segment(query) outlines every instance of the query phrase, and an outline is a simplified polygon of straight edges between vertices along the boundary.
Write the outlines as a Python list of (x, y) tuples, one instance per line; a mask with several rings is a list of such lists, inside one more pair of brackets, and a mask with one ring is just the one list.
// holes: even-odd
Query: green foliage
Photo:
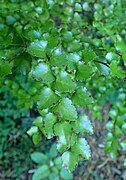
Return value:
[[(98, 112), (99, 104), (97, 104), (100, 96), (104, 92), (105, 96), (101, 100), (101, 105), (107, 97), (108, 93), (111, 101), (113, 101), (113, 96), (111, 96), (112, 85), (116, 84), (116, 81), (122, 81), (125, 77), (126, 56), (125, 49), (125, 42), (126, 38), (125, 31), (125, 14), (126, 3), (123, 1), (101, 1), (101, 3), (95, 3), (91, 0), (87, 2), (80, 1), (74, 2), (70, 0), (66, 2), (62, 0), (48, 1), (26, 1), (22, 0), (16, 1), (11, 0), (7, 1), (3, 0), (0, 7), (0, 58), (0, 84), (5, 85), (7, 89), (11, 91), (13, 95), (18, 98), (18, 105), (23, 106), (28, 109), (31, 108), (37, 108), (41, 116), (36, 119), (28, 132), (32, 137), (34, 144), (37, 144), (41, 139), (41, 134), (43, 134), (49, 139), (53, 137), (57, 137), (57, 149), (61, 152), (64, 166), (72, 172), (79, 160), (79, 155), (88, 160), (90, 156), (90, 148), (85, 138), (86, 134), (92, 134), (93, 130), (92, 126), (88, 118), (84, 115), (80, 116), (78, 109), (84, 106), (93, 110), (92, 115), (101, 119), (101, 114)], [(111, 135), (109, 134), (111, 150), (114, 149), (115, 156), (120, 146), (125, 150), (125, 141), (120, 145), (116, 137), (122, 137), (125, 127), (122, 128), (124, 122), (115, 124), (120, 120), (115, 121), (116, 117), (112, 115), (115, 109), (110, 116), (114, 125), (107, 124), (109, 130), (113, 126)], [(45, 171), (45, 179), (49, 174), (49, 170), (46, 164), (37, 171), (38, 180)], [(93, 88), (99, 88), (99, 92), (93, 95), (97, 98), (92, 108), (93, 100), (89, 92), (90, 88), (93, 92)], [(111, 81), (111, 85), (104, 88), (103, 83), (105, 79), (102, 75), (105, 75), (107, 80)], [(109, 86), (109, 93), (105, 92)]]
[(125, 107), (126, 97), (125, 93), (124, 93), (123, 89), (120, 89), (119, 92), (117, 99), (118, 99), (118, 103), (113, 105), (113, 109), (109, 112), (111, 119), (106, 125), (107, 130), (109, 131), (106, 138), (106, 145), (105, 149), (106, 151), (111, 153), (112, 158), (116, 159), (117, 154), (120, 149), (124, 150), (122, 151), (126, 150), (125, 147), (125, 139), (124, 140), (120, 138), (124, 136), (125, 137), (125, 125), (126, 111), (124, 107)]
[[(28, 169), (31, 163), (30, 158), (30, 153), (32, 149), (30, 149), (32, 146), (32, 142), (26, 134), (26, 130), (31, 126), (31, 122), (30, 124), (31, 118), (28, 110), (23, 107), (18, 108), (17, 104), (18, 104), (17, 98), (13, 97), (11, 93), (10, 93), (4, 86), (0, 88), (0, 143), (0, 168), (1, 170), (0, 179), (8, 179), (8, 177), (12, 179), (17, 179), (24, 172)], [(22, 167), (22, 165), (25, 160), (25, 163)]]
[(52, 179), (59, 180), (62, 178), (62, 179), (67, 180), (73, 179), (73, 175), (62, 167), (62, 164), (61, 157), (57, 157), (58, 153), (56, 149), (56, 145), (54, 143), (51, 147), (50, 151), (45, 153), (39, 152), (35, 152), (31, 154), (31, 158), (34, 163), (36, 163), (38, 168), (36, 170), (32, 178), (34, 180), (39, 180), (47, 178), (50, 180), (54, 180)]

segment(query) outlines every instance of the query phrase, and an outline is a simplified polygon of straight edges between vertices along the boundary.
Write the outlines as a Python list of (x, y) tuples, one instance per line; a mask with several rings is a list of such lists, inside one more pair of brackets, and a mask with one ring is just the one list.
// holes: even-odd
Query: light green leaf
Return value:
[[(123, 123), (122, 128), (123, 132), (126, 133), (126, 123)], [(122, 120), (122, 119), (121, 118), (121, 120)]]
[(61, 169), (62, 167), (62, 160), (60, 156), (54, 159), (54, 163), (58, 169)]
[(72, 125), (74, 130), (76, 133), (84, 133), (93, 134), (93, 128), (89, 119), (88, 120), (88, 116), (84, 115), (80, 115), (77, 121), (75, 123), (74, 121)]
[(50, 149), (49, 154), (50, 158), (52, 158), (56, 157), (58, 153), (56, 148), (56, 144), (54, 142)]
[(58, 173), (52, 172), (51, 172), (48, 178), (50, 179), (48, 180), (60, 180)]
[(35, 40), (35, 41), (31, 43), (29, 47), (28, 46), (27, 50), (32, 56), (36, 56), (41, 58), (45, 58), (46, 56), (46, 51), (47, 41), (43, 40), (39, 41), (40, 40)]
[(48, 177), (50, 173), (49, 167), (46, 165), (42, 165), (44, 166), (39, 167), (34, 174), (32, 178), (32, 180), (40, 180), (44, 179)]
[(34, 133), (32, 137), (32, 139), (34, 144), (38, 144), (41, 139), (41, 135), (38, 131), (37, 133)]
[(78, 157), (77, 153), (71, 152), (72, 151), (67, 151), (63, 153), (62, 158), (63, 163), (63, 167), (69, 170), (69, 171), (73, 171), (75, 167), (78, 163)]
[(80, 107), (86, 106), (92, 103), (93, 103), (93, 99), (91, 98), (89, 93), (85, 87), (79, 87), (72, 97), (72, 101), (75, 105), (82, 106)]
[(61, 71), (57, 77), (56, 82), (54, 84), (54, 89), (55, 89), (60, 92), (62, 93), (63, 92), (70, 92), (74, 90), (76, 86), (76, 83), (74, 83), (70, 76), (67, 72), (63, 71)]
[(33, 125), (40, 127), (42, 127), (42, 124), (43, 118), (40, 116), (38, 117), (33, 121)]
[(40, 152), (35, 152), (31, 154), (31, 157), (32, 161), (40, 165), (41, 163), (41, 165), (46, 163), (48, 160), (47, 156), (44, 154)]
[(77, 52), (81, 50), (82, 49), (82, 45), (81, 42), (77, 41), (78, 40), (73, 40), (75, 41), (71, 41), (73, 42), (69, 44), (69, 46), (68, 51), (73, 52)]
[(35, 79), (40, 80), (41, 80), (45, 83), (49, 83), (53, 81), (54, 80), (54, 76), (53, 76), (49, 66), (45, 63), (42, 63), (42, 62), (38, 64), (31, 72), (32, 75)]
[(56, 116), (55, 116), (51, 113), (49, 113), (45, 116), (44, 121), (44, 129), (46, 134), (45, 134), (48, 139), (52, 138), (54, 136), (53, 127), (57, 120)]
[(65, 169), (61, 169), (60, 174), (61, 178), (63, 178), (65, 180), (72, 180), (73, 178), (73, 174), (69, 172)]
[(72, 151), (77, 154), (80, 155), (87, 160), (89, 160), (91, 155), (90, 148), (86, 140), (84, 139), (86, 138), (79, 138), (77, 142), (77, 143), (74, 144), (71, 148)]
[(59, 113), (59, 114), (61, 117), (62, 118), (67, 120), (74, 121), (77, 119), (77, 113), (76, 108), (72, 105), (72, 101), (68, 98), (63, 98), (57, 107), (54, 108), (53, 111)]
[(111, 52), (107, 53), (105, 57), (106, 57), (106, 58), (110, 63), (113, 59), (114, 60), (118, 61), (119, 60), (119, 56), (114, 52)]
[(41, 37), (41, 33), (38, 31), (34, 30), (30, 30), (28, 33), (28, 35), (29, 39), (34, 40), (39, 39)]
[(123, 150), (126, 151), (126, 139), (122, 141), (121, 144)]
[(107, 75), (110, 73), (110, 68), (107, 66), (101, 63), (97, 62), (95, 62), (95, 64), (97, 68), (101, 73), (102, 74), (106, 76)]
[(72, 135), (72, 132), (70, 123), (66, 122), (62, 122), (64, 123), (57, 123), (54, 127), (54, 132), (57, 137), (58, 135), (58, 143), (57, 145), (58, 151), (62, 152), (62, 151), (66, 150), (66, 148), (70, 147), (70, 143)]
[(31, 136), (36, 133), (38, 132), (38, 127), (34, 126), (32, 126), (27, 132), (27, 134)]
[(82, 57), (78, 54), (80, 53), (69, 53), (67, 56), (67, 65), (69, 69), (76, 70), (77, 66), (77, 64), (81, 58)]
[[(116, 44), (116, 49), (122, 53), (123, 57), (125, 57), (126, 51), (125, 52), (126, 48), (126, 45), (124, 41), (122, 39), (121, 41), (117, 41)], [(125, 58), (124, 59), (125, 61)]]
[(110, 68), (113, 74), (114, 75), (118, 77), (119, 78), (124, 78), (126, 75), (123, 71), (119, 65), (118, 67), (118, 62), (116, 61), (112, 61), (111, 65), (110, 63)]
[(39, 109), (44, 109), (49, 108), (59, 100), (59, 96), (54, 93), (49, 87), (45, 87), (45, 89), (44, 87), (40, 94), (38, 98), (38, 103)]
[(114, 126), (114, 122), (113, 121), (109, 121), (105, 124), (107, 125), (105, 126), (107, 130), (112, 130), (113, 126)]

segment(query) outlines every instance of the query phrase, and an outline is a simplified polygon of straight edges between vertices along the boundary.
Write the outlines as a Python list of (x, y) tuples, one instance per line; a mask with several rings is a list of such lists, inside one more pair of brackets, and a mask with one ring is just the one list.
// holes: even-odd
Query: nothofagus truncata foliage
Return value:
[[(112, 154), (112, 157), (116, 157), (118, 150), (122, 149), (126, 150), (126, 141), (125, 139), (120, 142), (119, 138), (123, 136), (126, 130), (125, 125), (126, 110), (125, 109), (126, 96), (124, 92), (125, 88), (125, 84), (124, 80), (126, 76), (126, 45), (125, 18), (126, 14), (125, 10), (126, 6), (126, 2), (118, 0), (108, 1), (101, 0), (101, 3), (98, 3), (93, 0), (89, 0), (85, 2), (82, 0), (38, 0), (34, 1), (14, 0), (7, 1), (3, 0), (0, 5), (0, 83), (5, 85), (7, 89), (11, 91), (14, 96), (18, 97), (18, 101), (19, 105), (29, 108), (37, 107), (40, 116), (35, 119), (32, 126), (27, 132), (32, 138), (35, 144), (39, 143), (42, 133), (48, 140), (56, 136), (57, 142), (57, 149), (61, 154), (64, 167), (72, 172), (80, 160), (80, 156), (89, 161), (91, 155), (90, 148), (85, 136), (88, 134), (93, 134), (93, 128), (90, 119), (86, 114), (79, 114), (80, 108), (86, 107), (91, 110), (93, 115), (99, 118), (100, 116), (97, 108), (99, 97), (105, 94), (104, 98), (108, 100), (106, 96), (111, 96), (111, 90), (114, 91), (113, 85), (117, 86), (118, 83), (123, 84), (121, 90), (117, 89), (117, 102), (110, 111), (110, 120), (106, 125), (108, 130), (106, 150)], [(24, 78), (20, 84), (16, 80), (20, 73)], [(24, 87), (24, 82), (27, 82), (27, 86)], [(92, 93), (95, 88), (97, 93)], [(122, 100), (124, 105), (120, 104)]]

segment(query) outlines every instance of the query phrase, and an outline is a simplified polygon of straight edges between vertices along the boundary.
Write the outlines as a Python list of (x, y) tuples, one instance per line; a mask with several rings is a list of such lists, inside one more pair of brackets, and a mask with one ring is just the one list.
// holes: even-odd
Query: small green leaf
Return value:
[(33, 121), (33, 125), (40, 127), (42, 127), (42, 124), (43, 118), (40, 116), (38, 117)]
[(112, 130), (114, 122), (112, 121), (108, 121), (106, 124), (106, 129), (108, 130)]
[(66, 148), (70, 147), (70, 143), (72, 135), (71, 125), (67, 122), (62, 122), (64, 123), (57, 123), (54, 127), (54, 132), (57, 137), (58, 135), (58, 142), (57, 147), (60, 152), (64, 151), (65, 149), (66, 151)]
[(123, 54), (125, 54), (126, 45), (124, 41), (122, 39), (121, 41), (117, 41), (116, 44), (116, 49), (122, 53)]
[(71, 152), (72, 151), (67, 151), (62, 154), (63, 167), (69, 170), (69, 171), (73, 171), (75, 167), (78, 163), (78, 158), (77, 153)]
[(125, 134), (126, 132), (126, 124), (125, 122), (122, 126), (122, 129)]
[(15, 23), (16, 21), (16, 20), (14, 16), (7, 16), (6, 19), (6, 23), (9, 25), (11, 25)]
[(52, 138), (54, 136), (53, 127), (57, 120), (56, 116), (55, 116), (51, 113), (49, 113), (45, 116), (44, 121), (44, 129), (46, 133), (45, 135), (46, 135), (48, 139)]
[(110, 63), (110, 68), (113, 74), (114, 75), (118, 77), (119, 78), (124, 78), (126, 76), (124, 72), (123, 71), (119, 65), (118, 67), (118, 62), (116, 61), (112, 61), (111, 65)]
[(41, 163), (41, 165), (46, 163), (48, 160), (47, 156), (44, 154), (40, 152), (35, 152), (31, 154), (31, 157), (32, 161), (40, 165)]
[(93, 128), (89, 119), (88, 120), (88, 116), (84, 115), (80, 115), (77, 121), (75, 123), (74, 121), (72, 125), (74, 130), (76, 133), (82, 133), (83, 134), (84, 133), (93, 134)]
[(67, 56), (67, 64), (68, 68), (72, 70), (76, 70), (77, 66), (77, 64), (81, 58), (82, 57), (78, 54), (80, 53), (69, 53)]
[(121, 128), (116, 125), (115, 128), (115, 136), (119, 137), (123, 136), (123, 132), (122, 132)]
[[(120, 148), (120, 144), (116, 138), (114, 137), (112, 141), (111, 146), (110, 154), (113, 159), (116, 160), (117, 155), (118, 151)], [(121, 145), (122, 147), (122, 144)], [(126, 149), (125, 148), (125, 150), (126, 150)]]
[(126, 53), (124, 53), (123, 55), (122, 53), (122, 59), (123, 57), (125, 64), (126, 62)]
[(45, 58), (46, 56), (46, 51), (47, 41), (43, 40), (39, 41), (40, 40), (35, 40), (35, 41), (31, 43), (27, 50), (32, 56), (36, 56), (41, 58)]
[(64, 54), (59, 50), (61, 49), (57, 49), (52, 56), (49, 62), (51, 65), (59, 67), (65, 66), (67, 63), (67, 61), (66, 54)]
[(40, 32), (35, 30), (32, 30), (28, 32), (28, 35), (29, 39), (34, 40), (39, 39), (41, 37), (41, 33)]
[(107, 66), (99, 62), (95, 62), (95, 64), (97, 68), (100, 72), (102, 74), (106, 76), (107, 75), (110, 73), (110, 68)]
[(110, 132), (109, 132), (106, 137), (106, 142), (110, 142), (113, 141), (114, 138), (112, 133)]
[(42, 63), (42, 62), (38, 64), (31, 72), (32, 76), (37, 80), (41, 80), (45, 83), (49, 83), (53, 81), (54, 80), (54, 76), (53, 76), (49, 66), (45, 63)]
[(34, 144), (38, 144), (41, 139), (41, 135), (38, 131), (37, 133), (34, 133), (32, 137), (32, 139)]
[(52, 158), (56, 157), (58, 153), (56, 148), (56, 144), (54, 142), (50, 149), (49, 154), (50, 158)]
[(79, 87), (72, 97), (72, 101), (75, 105), (82, 106), (80, 107), (86, 106), (94, 102), (93, 101), (93, 100), (90, 96), (89, 92), (87, 91), (85, 87)]
[(45, 87), (45, 89), (44, 87), (40, 94), (38, 98), (38, 103), (39, 109), (43, 109), (50, 108), (50, 106), (54, 105), (59, 99), (59, 96), (54, 93), (49, 87)]
[(53, 111), (59, 113), (59, 114), (61, 117), (62, 118), (67, 120), (74, 121), (77, 119), (77, 113), (76, 108), (72, 105), (72, 101), (68, 98), (63, 98), (57, 107), (53, 109)]
[(76, 40), (73, 40), (75, 41), (71, 41), (73, 42), (69, 44), (69, 51), (72, 52), (77, 52), (81, 50), (82, 49), (82, 45), (81, 42), (80, 42)]
[(44, 166), (39, 167), (34, 174), (32, 178), (32, 180), (40, 180), (44, 179), (48, 177), (50, 173), (49, 167), (46, 165), (42, 165)]
[(63, 168), (62, 167), (62, 161), (60, 156), (54, 159), (54, 163), (57, 167), (59, 169)]
[(80, 155), (87, 160), (89, 160), (91, 155), (90, 148), (87, 142), (84, 138), (79, 138), (77, 142), (77, 143), (74, 144), (71, 148), (72, 151), (77, 154)]
[(34, 126), (32, 126), (27, 132), (27, 134), (31, 136), (36, 133), (38, 132), (38, 127)]
[(126, 139), (122, 141), (121, 144), (123, 150), (126, 151)]
[(65, 180), (72, 180), (73, 178), (73, 174), (69, 172), (65, 169), (61, 169), (60, 174), (61, 178), (63, 178)]
[(67, 72), (63, 71), (61, 71), (57, 77), (56, 82), (54, 84), (54, 89), (55, 89), (60, 92), (62, 93), (63, 92), (70, 92), (74, 90), (76, 86), (76, 83), (74, 83), (70, 76)]
[(91, 77), (93, 73), (93, 69), (92, 66), (91, 66), (87, 64), (87, 65), (83, 62), (79, 62), (78, 66), (78, 70), (76, 75), (76, 79), (82, 81), (87, 79)]
[(83, 51), (82, 49), (82, 60), (85, 62), (89, 62), (95, 59), (96, 57), (96, 55), (93, 50), (88, 49), (84, 49)]
[(13, 63), (8, 63), (10, 62), (6, 61), (0, 59), (0, 76), (4, 76), (12, 73), (11, 71), (13, 67)]

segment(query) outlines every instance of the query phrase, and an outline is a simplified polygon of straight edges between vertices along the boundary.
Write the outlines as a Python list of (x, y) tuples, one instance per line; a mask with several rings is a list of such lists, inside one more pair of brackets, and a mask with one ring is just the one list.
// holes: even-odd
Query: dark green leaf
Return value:
[(76, 75), (76, 79), (82, 81), (87, 79), (91, 77), (93, 73), (93, 69), (92, 66), (84, 64), (83, 62), (80, 62), (78, 66), (78, 70)]

